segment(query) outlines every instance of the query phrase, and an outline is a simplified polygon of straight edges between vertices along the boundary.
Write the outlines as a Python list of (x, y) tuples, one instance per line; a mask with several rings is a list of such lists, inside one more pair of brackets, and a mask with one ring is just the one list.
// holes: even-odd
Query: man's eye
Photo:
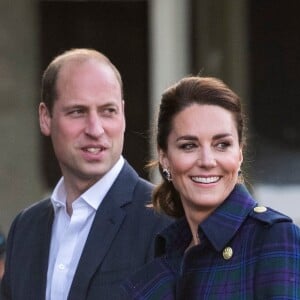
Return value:
[(103, 114), (107, 116), (109, 116), (113, 115), (117, 113), (117, 109), (115, 108), (107, 108), (103, 110)]
[(70, 111), (69, 110), (68, 115), (75, 116), (79, 116), (83, 114), (84, 112), (84, 110), (82, 109), (75, 109)]

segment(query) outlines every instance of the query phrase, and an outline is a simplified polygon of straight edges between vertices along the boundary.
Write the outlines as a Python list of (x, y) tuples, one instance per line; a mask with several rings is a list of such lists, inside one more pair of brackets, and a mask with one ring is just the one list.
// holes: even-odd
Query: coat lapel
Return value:
[(86, 294), (91, 278), (101, 264), (112, 243), (127, 213), (121, 207), (132, 200), (132, 195), (135, 183), (138, 179), (137, 175), (129, 165), (125, 163), (124, 167), (98, 209), (90, 232), (80, 260), (73, 281), (68, 299), (85, 299)]

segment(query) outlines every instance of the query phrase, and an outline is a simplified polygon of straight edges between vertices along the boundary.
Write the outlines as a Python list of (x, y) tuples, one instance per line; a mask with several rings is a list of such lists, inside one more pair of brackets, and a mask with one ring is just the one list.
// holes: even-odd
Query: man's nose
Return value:
[(85, 133), (90, 136), (96, 138), (100, 137), (104, 132), (101, 119), (96, 113), (92, 113), (87, 117), (86, 124)]

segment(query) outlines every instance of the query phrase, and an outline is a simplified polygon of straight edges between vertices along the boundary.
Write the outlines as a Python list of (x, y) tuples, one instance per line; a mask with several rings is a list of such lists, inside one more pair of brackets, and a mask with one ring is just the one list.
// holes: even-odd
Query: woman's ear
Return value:
[(43, 135), (44, 134), (46, 136), (50, 136), (51, 134), (51, 116), (49, 111), (47, 107), (44, 102), (41, 102), (39, 106), (39, 119), (40, 129)]
[(163, 169), (164, 168), (168, 168), (169, 166), (168, 159), (166, 155), (165, 151), (161, 150), (163, 149), (158, 149), (159, 161), (159, 162)]

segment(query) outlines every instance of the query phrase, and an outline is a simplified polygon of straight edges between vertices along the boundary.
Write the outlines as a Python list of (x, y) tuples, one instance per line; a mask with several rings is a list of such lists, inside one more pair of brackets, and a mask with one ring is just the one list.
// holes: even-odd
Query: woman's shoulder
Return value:
[(277, 243), (278, 240), (284, 241), (288, 244), (294, 243), (300, 248), (300, 229), (298, 225), (294, 223), (292, 219), (288, 216), (280, 212), (269, 207), (261, 206), (255, 206), (248, 216), (259, 226), (259, 230), (255, 231), (264, 236), (264, 241), (267, 241)]
[(271, 225), (275, 223), (279, 223), (284, 222), (292, 223), (292, 219), (288, 216), (284, 214), (269, 207), (263, 206), (255, 206), (251, 212), (250, 211), (249, 216), (263, 223)]
[(176, 276), (168, 264), (164, 257), (159, 257), (147, 264), (139, 270), (122, 284), (123, 291), (126, 295), (125, 299), (167, 299), (171, 300), (175, 298), (173, 298), (175, 286), (175, 280)]

